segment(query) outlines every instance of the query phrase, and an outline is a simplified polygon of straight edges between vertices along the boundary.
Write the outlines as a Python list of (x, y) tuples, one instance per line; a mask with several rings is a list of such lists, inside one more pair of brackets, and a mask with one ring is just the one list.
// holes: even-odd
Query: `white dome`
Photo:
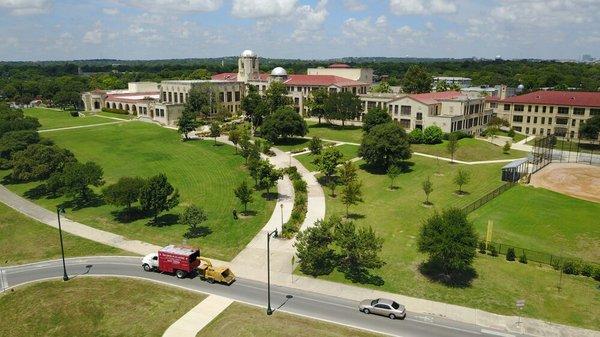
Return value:
[(241, 53), (241, 57), (255, 57), (257, 56), (256, 53), (255, 53), (251, 50), (245, 50)]
[(271, 72), (271, 76), (287, 76), (287, 73), (285, 69), (281, 67), (275, 67)]

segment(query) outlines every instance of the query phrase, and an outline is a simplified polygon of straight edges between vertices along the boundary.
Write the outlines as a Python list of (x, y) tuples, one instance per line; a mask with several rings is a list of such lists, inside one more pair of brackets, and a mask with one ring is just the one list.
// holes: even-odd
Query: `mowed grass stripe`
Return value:
[[(251, 180), (243, 164), (243, 158), (235, 153), (234, 148), (226, 145), (214, 146), (212, 140), (182, 142), (176, 131), (141, 122), (134, 121), (129, 123), (101, 126), (90, 129), (81, 129), (58, 131), (48, 135), (57, 145), (70, 149), (80, 161), (95, 161), (103, 167), (106, 184), (114, 183), (122, 176), (138, 176), (147, 177), (160, 173), (166, 174), (171, 184), (179, 190), (181, 195), (181, 205), (168, 213), (180, 213), (186, 205), (195, 204), (204, 208), (210, 220), (202, 224), (212, 232), (204, 237), (185, 241), (186, 243), (200, 246), (206, 256), (227, 260), (233, 258), (251, 239), (270, 217), (274, 205), (273, 201), (266, 201), (256, 191), (254, 201), (248, 208), (257, 212), (256, 216), (233, 221), (232, 210), (241, 208), (232, 190), (243, 180)], [(148, 218), (125, 224), (117, 222), (111, 212), (119, 209), (108, 205), (74, 211), (70, 210), (67, 216), (77, 221), (132, 238), (157, 244), (182, 243), (186, 227), (176, 224), (159, 228), (147, 225)], [(64, 198), (51, 200), (43, 199), (35, 201), (51, 210)], [(21, 194), (38, 184), (9, 185), (10, 188)]]

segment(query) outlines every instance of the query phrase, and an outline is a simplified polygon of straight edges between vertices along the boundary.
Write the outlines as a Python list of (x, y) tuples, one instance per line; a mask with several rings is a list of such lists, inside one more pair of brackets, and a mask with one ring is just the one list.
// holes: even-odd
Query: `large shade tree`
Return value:
[(420, 65), (411, 65), (406, 72), (402, 81), (402, 90), (406, 93), (410, 93), (414, 94), (419, 93), (426, 93), (431, 91), (433, 79), (431, 75), (427, 73), (424, 67)]
[(279, 138), (287, 138), (291, 136), (297, 136), (301, 137), (306, 135), (308, 132), (308, 128), (306, 123), (302, 117), (290, 107), (282, 107), (266, 118), (265, 119), (261, 128), (261, 133), (263, 137), (272, 142), (276, 142)]
[(392, 165), (402, 166), (403, 162), (412, 156), (408, 137), (404, 129), (396, 123), (392, 122), (375, 126), (367, 133), (363, 137), (361, 145), (359, 149), (359, 155), (371, 166), (385, 170)]
[(346, 120), (352, 120), (357, 118), (362, 110), (362, 103), (356, 94), (349, 91), (342, 92), (337, 92), (331, 93), (325, 101), (325, 115), (327, 119), (341, 120), (344, 126)]

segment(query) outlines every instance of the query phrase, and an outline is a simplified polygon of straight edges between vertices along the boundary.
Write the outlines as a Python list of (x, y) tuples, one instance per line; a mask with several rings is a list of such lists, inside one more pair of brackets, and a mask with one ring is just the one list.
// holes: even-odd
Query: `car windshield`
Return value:
[(371, 306), (375, 306), (373, 305), (377, 304), (378, 300), (376, 299), (372, 301), (371, 302)]
[(394, 302), (393, 301), (392, 306), (394, 309), (398, 309), (400, 306), (398, 303)]

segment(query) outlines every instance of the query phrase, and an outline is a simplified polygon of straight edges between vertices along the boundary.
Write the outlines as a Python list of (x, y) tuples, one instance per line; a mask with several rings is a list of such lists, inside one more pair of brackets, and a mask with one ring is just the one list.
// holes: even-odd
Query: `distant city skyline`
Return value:
[(600, 59), (600, 1), (590, 0), (368, 0), (186, 0), (110, 0), (106, 1), (46, 0), (0, 0), (0, 61), (17, 61), (97, 59), (167, 59), (235, 56), (245, 49), (252, 49), (262, 57), (271, 58), (325, 59), (345, 57), (491, 58), (500, 55), (506, 59), (566, 59), (581, 60), (584, 54)]

